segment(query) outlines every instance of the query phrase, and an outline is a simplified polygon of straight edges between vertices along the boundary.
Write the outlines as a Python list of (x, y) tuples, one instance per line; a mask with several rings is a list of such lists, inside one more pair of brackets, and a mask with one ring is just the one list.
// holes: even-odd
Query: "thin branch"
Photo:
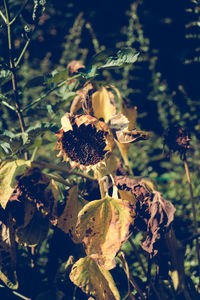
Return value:
[(39, 97), (31, 103), (23, 108), (22, 112), (23, 110), (23, 112), (29, 109), (33, 106), (37, 104), (42, 100), (47, 97), (50, 93), (54, 91), (63, 85), (66, 84), (66, 80), (62, 82), (52, 89), (46, 92), (46, 93)]
[(60, 171), (70, 176), (71, 175), (76, 175), (93, 181), (96, 180), (95, 178), (87, 174), (72, 170), (68, 170), (66, 167), (55, 165), (50, 163), (46, 163), (39, 161), (34, 161), (32, 162), (32, 166), (33, 166), (44, 169), (45, 168), (50, 169), (48, 170)]
[(44, 174), (51, 179), (53, 179), (58, 182), (59, 182), (68, 187), (72, 187), (72, 184), (67, 183), (66, 180), (65, 180), (59, 176), (59, 177), (55, 175), (51, 174)]
[(16, 109), (5, 101), (2, 100), (1, 103), (12, 110), (16, 112)]
[(124, 259), (121, 254), (121, 252), (120, 252), (117, 257), (118, 257), (119, 260), (125, 273), (126, 273), (127, 277), (128, 280), (131, 284), (136, 290), (140, 296), (142, 300), (145, 300), (145, 298), (142, 291), (133, 277), (130, 274), (128, 269), (127, 271), (126, 265)]
[[(129, 240), (128, 240), (132, 247), (134, 251), (138, 261), (141, 266), (142, 269), (145, 276), (148, 277), (148, 275), (144, 265), (141, 258), (139, 253), (132, 239), (131, 238), (130, 236)], [(151, 279), (152, 278), (149, 278), (149, 282), (156, 296), (159, 300), (161, 300), (160, 296)]]
[(30, 0), (27, 0), (24, 4), (19, 10), (15, 16), (10, 22), (9, 24), (12, 25), (21, 13), (26, 6)]
[(17, 67), (17, 66), (20, 62), (29, 44), (31, 40), (32, 39), (28, 39), (19, 57), (15, 64), (15, 67)]
[(27, 300), (31, 300), (31, 299), (26, 297), (21, 294), (6, 287), (0, 284), (0, 288), (6, 288), (4, 289), (8, 290), (9, 293), (13, 294), (22, 299)]
[[(187, 158), (185, 158), (184, 162), (185, 170), (187, 178), (187, 179), (189, 186), (190, 193), (192, 206), (193, 219), (194, 231), (195, 235), (198, 235), (198, 226), (197, 222), (196, 211), (194, 197), (193, 191), (192, 184), (190, 176), (189, 168), (187, 160)], [(200, 282), (200, 250), (199, 241), (200, 240), (196, 239), (196, 251), (198, 263), (198, 267), (199, 279)]]
[(7, 22), (6, 18), (0, 9), (0, 15), (6, 24), (7, 24)]
[(131, 238), (130, 236), (129, 240), (128, 240), (132, 247), (134, 252), (141, 267), (145, 276), (147, 276), (147, 272), (141, 258), (139, 253), (134, 243)]

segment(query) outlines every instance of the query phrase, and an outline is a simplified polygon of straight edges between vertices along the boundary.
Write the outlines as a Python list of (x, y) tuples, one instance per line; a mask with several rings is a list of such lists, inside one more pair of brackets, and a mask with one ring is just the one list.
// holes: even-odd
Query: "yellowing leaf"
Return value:
[(94, 296), (96, 300), (120, 300), (120, 296), (113, 279), (109, 271), (102, 269), (94, 260), (89, 257), (85, 257), (78, 260), (73, 266), (70, 274), (70, 278), (72, 282), (80, 288), (87, 294)]
[(95, 200), (87, 204), (80, 212), (78, 216), (78, 220), (76, 230), (77, 235), (79, 238), (85, 245), (87, 255), (93, 258), (99, 265), (105, 269), (111, 269), (115, 267), (115, 257), (121, 246), (127, 239), (129, 234), (129, 226), (131, 222), (131, 210), (130, 203), (127, 201), (119, 199), (115, 199), (108, 196), (100, 200)]
[(130, 147), (130, 144), (126, 144), (118, 143), (117, 141), (117, 145), (119, 149), (123, 159), (126, 166), (129, 166), (128, 152)]
[(174, 288), (176, 291), (178, 289), (179, 283), (179, 275), (177, 270), (175, 270), (171, 272), (171, 277), (173, 282)]
[(129, 121), (129, 125), (128, 128), (129, 130), (133, 130), (135, 127), (137, 116), (137, 108), (136, 106), (130, 107), (129, 107), (123, 102), (122, 104), (121, 113), (126, 116)]
[(3, 165), (0, 169), (0, 202), (1, 206), (5, 209), (6, 206), (9, 199), (13, 192), (14, 191), (17, 180), (16, 181), (16, 176), (22, 174), (29, 165), (30, 167), (30, 161), (19, 160), (15, 160), (17, 161), (8, 162)]
[(105, 87), (101, 87), (101, 89), (92, 94), (92, 107), (94, 116), (99, 119), (99, 118), (103, 118), (106, 123), (108, 122), (111, 117), (115, 114), (116, 110), (115, 105), (111, 103), (109, 93)]
[(78, 214), (79, 212), (87, 202), (87, 201), (82, 200), (84, 201), (82, 203), (78, 198), (78, 186), (74, 186), (69, 190), (68, 194), (65, 207), (63, 212), (61, 216), (59, 217), (57, 226), (71, 237), (72, 240), (76, 243), (81, 243), (76, 235), (75, 230)]

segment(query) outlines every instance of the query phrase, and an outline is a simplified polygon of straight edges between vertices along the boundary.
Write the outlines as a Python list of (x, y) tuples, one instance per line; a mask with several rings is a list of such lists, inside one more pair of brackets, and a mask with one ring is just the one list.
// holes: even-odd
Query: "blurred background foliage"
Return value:
[[(199, 82), (200, 66), (200, 2), (196, 0), (175, 0), (161, 1), (157, 0), (97, 1), (88, 0), (84, 1), (60, 1), (48, 0), (43, 3), (45, 9), (36, 29), (32, 31), (33, 21), (33, 1), (29, 1), (22, 14), (16, 21), (13, 30), (13, 38), (15, 50), (14, 56), (18, 58), (27, 39), (31, 37), (31, 41), (19, 66), (17, 74), (21, 102), (24, 107), (42, 95), (45, 90), (40, 77), (47, 76), (52, 72), (65, 70), (68, 63), (73, 60), (79, 60), (85, 65), (93, 55), (101, 50), (129, 46), (140, 52), (139, 60), (134, 64), (115, 71), (104, 71), (104, 75), (107, 81), (118, 87), (122, 96), (126, 98), (130, 105), (136, 105), (138, 109), (137, 127), (150, 132), (150, 139), (131, 146), (129, 156), (134, 175), (150, 177), (155, 182), (165, 198), (173, 202), (176, 208), (176, 214), (174, 228), (177, 238), (187, 245), (185, 255), (186, 275), (198, 284), (194, 244), (192, 239), (193, 231), (190, 196), (183, 164), (179, 157), (174, 155), (169, 159), (163, 153), (163, 133), (171, 123), (177, 123), (187, 128), (191, 133), (192, 141), (188, 158), (194, 190), (197, 212), (198, 222), (200, 226), (199, 209), (199, 200), (200, 150), (199, 146), (200, 130), (200, 86)], [(33, 126), (43, 122), (50, 122), (60, 128), (60, 118), (69, 108), (69, 100), (71, 95), (62, 87), (51, 94), (30, 109), (25, 112), (25, 121), (28, 126)], [(70, 241), (66, 239), (66, 245), (61, 249), (55, 249), (56, 239), (50, 232), (49, 241), (39, 249), (42, 255), (38, 259), (38, 281), (35, 285), (35, 295), (40, 290), (45, 289), (47, 280), (44, 268), (47, 261), (52, 262), (51, 254), (58, 259), (53, 263), (54, 271), (58, 273), (63, 271), (57, 269), (58, 263), (66, 260), (71, 251), (65, 252), (62, 249), (68, 249)], [(17, 115), (6, 107), (0, 105), (0, 131), (9, 130), (15, 133), (20, 132)], [(37, 154), (39, 159), (57, 161), (56, 153), (51, 154), (56, 138), (51, 134), (46, 134), (43, 143)], [(7, 36), (6, 27), (1, 19), (0, 28), (0, 60), (8, 63)], [(12, 92), (9, 74), (2, 66), (0, 71), (1, 93), (12, 98)], [(129, 242), (124, 245), (124, 250), (127, 254), (131, 272), (136, 276), (141, 276), (141, 270), (136, 258), (131, 254)], [(25, 1), (19, 0), (9, 0), (10, 13), (13, 17)], [(27, 250), (21, 248), (22, 256), (21, 265), (26, 266)], [(58, 275), (60, 288), (65, 292), (66, 287)], [(139, 249), (141, 236), (137, 235), (134, 240)], [(74, 290), (68, 281), (68, 292)], [(21, 289), (28, 293), (28, 286), (23, 286)], [(28, 266), (23, 269), (24, 274), (29, 272)], [(57, 295), (55, 299), (62, 299), (62, 295)], [(123, 293), (124, 286), (118, 282)], [(146, 259), (142, 253), (142, 258), (146, 265)], [(55, 288), (53, 293), (57, 293)]]

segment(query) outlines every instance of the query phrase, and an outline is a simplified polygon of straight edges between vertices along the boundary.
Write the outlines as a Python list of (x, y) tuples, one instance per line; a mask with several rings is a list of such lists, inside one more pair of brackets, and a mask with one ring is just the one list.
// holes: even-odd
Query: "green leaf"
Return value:
[(7, 70), (1, 70), (0, 73), (0, 86), (4, 85), (6, 83), (10, 80), (11, 80), (11, 75), (12, 75), (11, 71)]
[(45, 81), (48, 85), (50, 88), (54, 88), (55, 87), (61, 82), (65, 80), (67, 80), (68, 70), (64, 70), (59, 72), (55, 70), (55, 71), (51, 73), (53, 74), (49, 74), (49, 75), (45, 77)]
[(112, 277), (109, 271), (102, 269), (94, 260), (89, 257), (85, 257), (78, 260), (73, 266), (70, 274), (70, 278), (72, 282), (80, 288), (87, 294), (94, 296), (96, 300), (120, 300), (120, 296), (116, 286)]
[(0, 202), (1, 206), (5, 209), (6, 206), (9, 199), (15, 188), (16, 182), (17, 184), (16, 176), (23, 174), (29, 165), (30, 167), (30, 161), (18, 160), (15, 161), (7, 162), (1, 166), (0, 171)]
[(84, 243), (87, 255), (91, 257), (102, 267), (107, 270), (111, 269), (115, 267), (115, 258), (116, 254), (119, 250), (122, 245), (128, 237), (129, 233), (129, 225), (132, 223), (131, 214), (132, 211), (130, 202), (125, 200), (117, 199), (112, 198), (108, 196), (100, 200), (95, 200), (87, 204), (80, 212), (78, 216), (78, 220), (76, 229), (76, 233), (79, 239)]
[[(0, 135), (1, 141), (3, 141), (5, 142), (1, 144), (1, 146), (5, 151), (5, 146), (9, 151), (7, 151), (7, 155), (15, 154), (16, 153), (24, 148), (24, 145), (27, 145), (29, 142), (28, 136), (27, 132), (26, 132), (15, 134), (13, 132), (6, 130), (3, 132), (4, 133)], [(9, 152), (11, 151), (11, 153)]]
[(123, 48), (119, 50), (113, 55), (108, 57), (103, 65), (99, 66), (98, 69), (107, 69), (120, 68), (127, 64), (133, 64), (137, 59), (139, 55), (139, 53), (137, 52), (135, 52), (135, 50), (131, 48)]

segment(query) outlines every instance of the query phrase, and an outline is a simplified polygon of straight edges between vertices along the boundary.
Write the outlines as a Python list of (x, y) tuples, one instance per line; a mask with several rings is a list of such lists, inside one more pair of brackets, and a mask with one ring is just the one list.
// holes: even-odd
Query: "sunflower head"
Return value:
[(109, 157), (113, 150), (115, 145), (114, 138), (109, 128), (104, 122), (100, 121), (96, 118), (89, 115), (85, 115), (71, 116), (70, 114), (66, 114), (61, 118), (62, 127), (57, 135), (59, 139), (55, 148), (56, 150), (60, 150), (59, 156), (63, 156), (64, 160), (70, 162), (72, 167), (79, 167), (82, 169), (90, 169), (102, 163), (104, 159)]
[(186, 157), (186, 153), (190, 147), (190, 142), (191, 140), (190, 135), (186, 129), (181, 127), (177, 125), (171, 125), (168, 130), (164, 133), (164, 141), (163, 145), (165, 146), (166, 145), (169, 149), (169, 154), (172, 152), (178, 152), (182, 160), (185, 160)]

